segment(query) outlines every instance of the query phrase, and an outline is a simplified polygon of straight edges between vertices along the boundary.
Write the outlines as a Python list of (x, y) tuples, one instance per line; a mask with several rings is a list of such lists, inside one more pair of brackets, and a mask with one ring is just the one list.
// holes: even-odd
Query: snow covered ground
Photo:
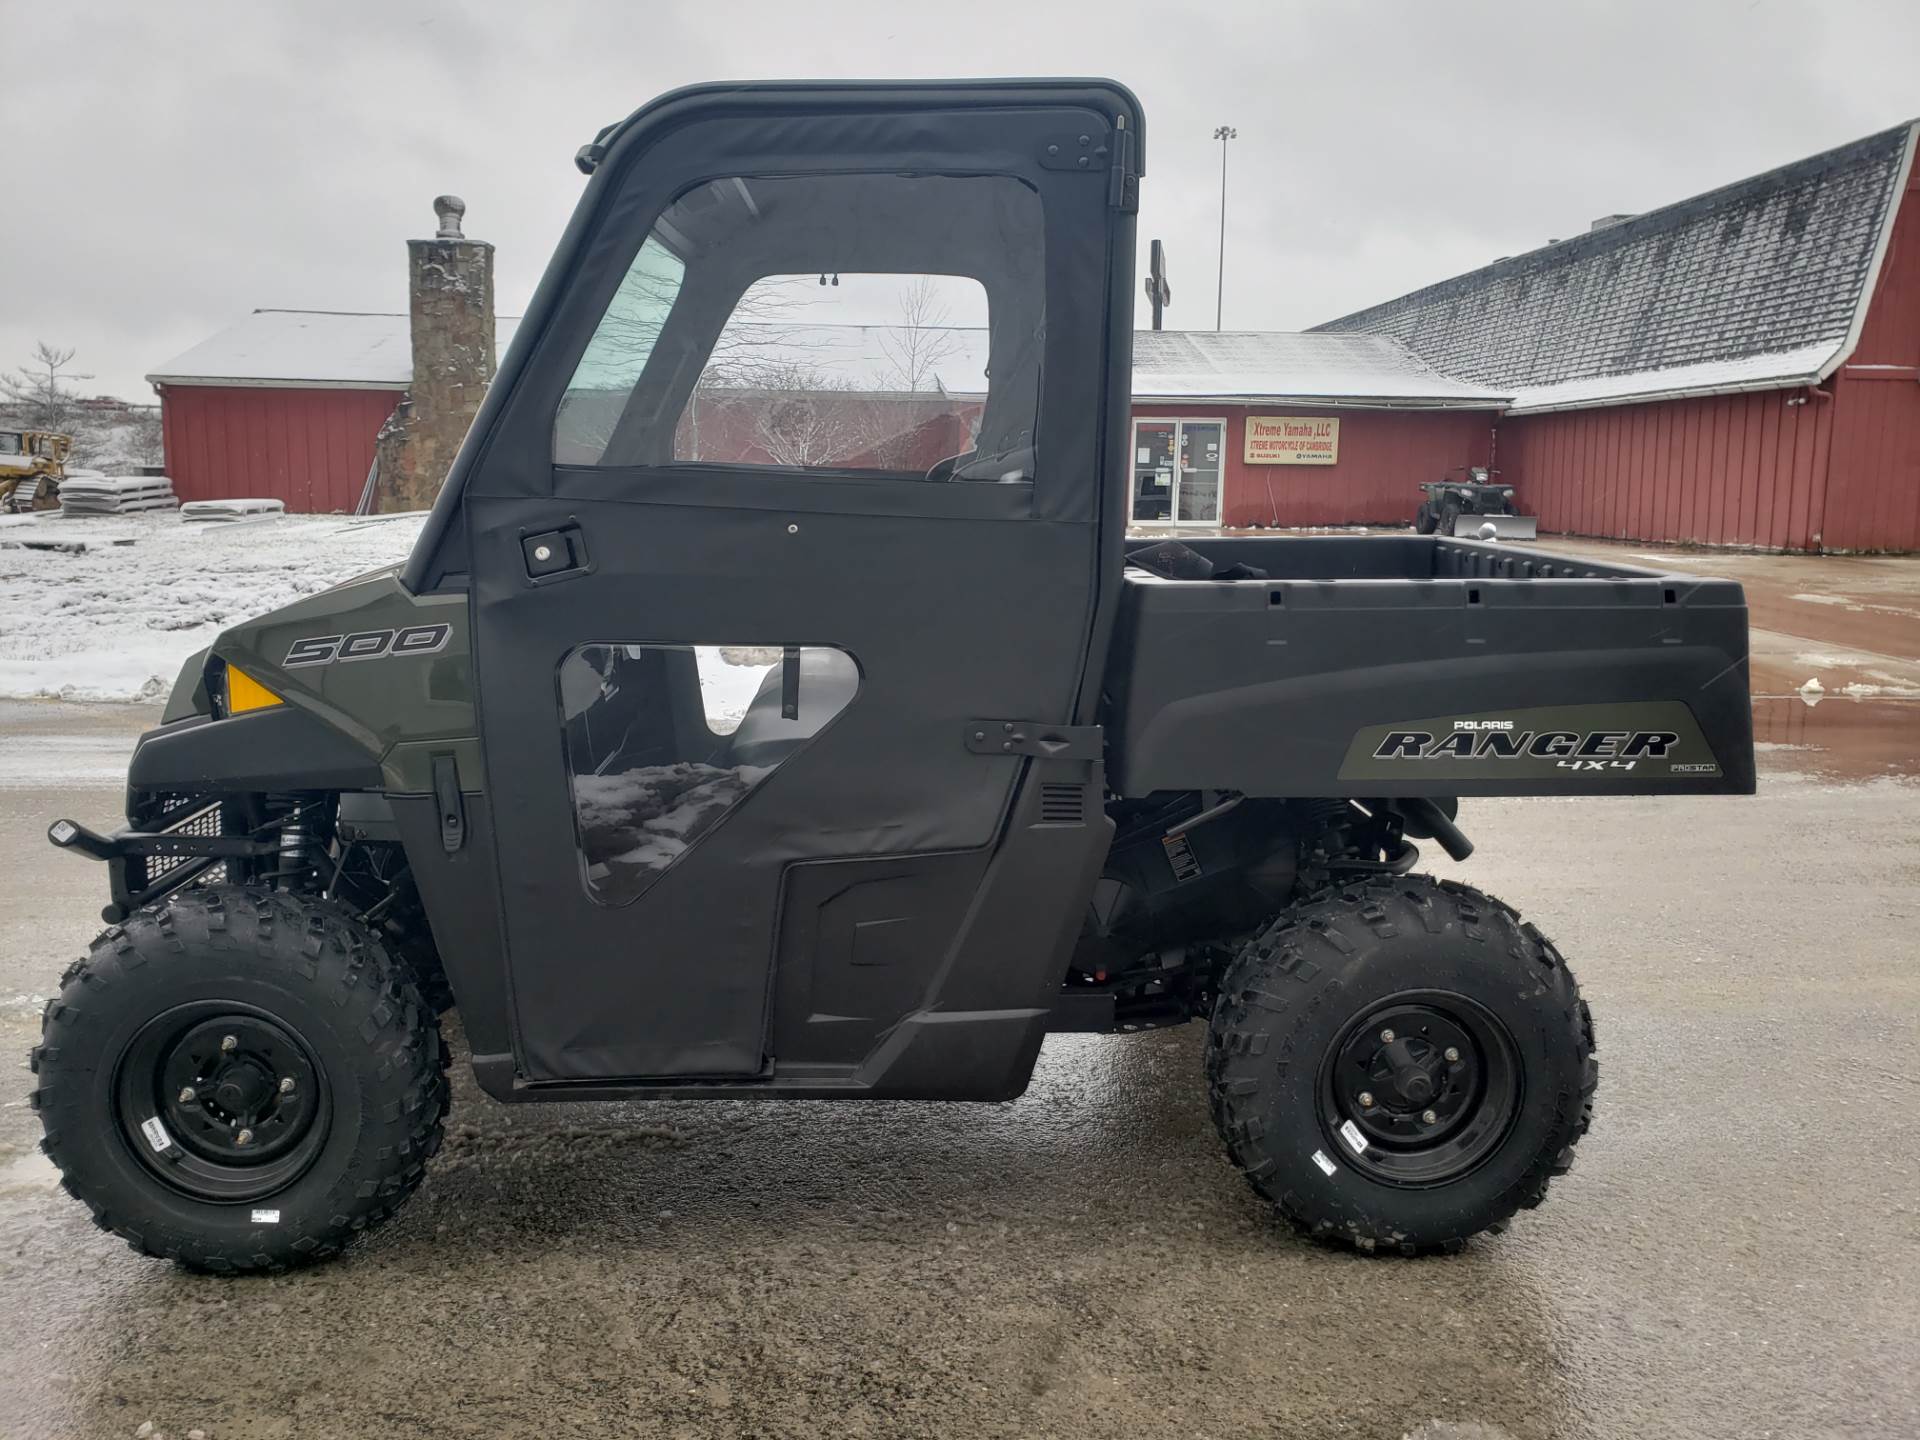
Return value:
[(0, 518), (0, 698), (56, 697), (75, 700), (140, 700), (165, 695), (185, 658), (229, 625), (405, 557), (425, 517), (419, 514), (380, 517), (286, 516), (234, 524), (189, 524), (170, 511), (118, 517), (67, 518), (57, 514)]

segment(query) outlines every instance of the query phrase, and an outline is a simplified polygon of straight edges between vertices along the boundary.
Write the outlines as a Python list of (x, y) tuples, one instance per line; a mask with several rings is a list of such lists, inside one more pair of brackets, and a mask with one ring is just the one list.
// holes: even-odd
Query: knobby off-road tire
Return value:
[(1503, 903), (1461, 884), (1410, 875), (1373, 877), (1328, 889), (1277, 918), (1229, 967), (1211, 1023), (1206, 1064), (1213, 1115), (1233, 1162), (1284, 1217), (1313, 1238), (1403, 1254), (1456, 1250), (1473, 1234), (1502, 1229), (1515, 1211), (1539, 1205), (1552, 1178), (1570, 1169), (1575, 1145), (1588, 1128), (1597, 1075), (1591, 1017), (1568, 968), (1550, 942)]
[(1417, 534), (1426, 535), (1432, 534), (1438, 529), (1438, 521), (1430, 502), (1423, 502), (1417, 509), (1414, 521), (1414, 529)]
[(31, 1099), (46, 1129), (41, 1148), (62, 1171), (65, 1189), (89, 1207), (97, 1224), (147, 1254), (212, 1272), (273, 1271), (330, 1258), (361, 1233), (391, 1216), (422, 1180), (425, 1162), (438, 1150), (448, 1101), (445, 1045), (410, 976), (375, 933), (330, 904), (251, 887), (188, 889), (104, 932), (66, 975), (42, 1017), (42, 1041), (30, 1058), (40, 1085)]

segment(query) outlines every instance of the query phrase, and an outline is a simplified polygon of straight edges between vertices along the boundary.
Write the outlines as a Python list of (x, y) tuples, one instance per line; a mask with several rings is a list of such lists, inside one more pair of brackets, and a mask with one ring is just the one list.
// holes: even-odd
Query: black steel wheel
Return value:
[(1367, 877), (1329, 889), (1279, 917), (1237, 957), (1223, 981), (1209, 1031), (1208, 1078), (1214, 1117), (1231, 1156), (1256, 1191), (1297, 1227), (1317, 1238), (1406, 1254), (1457, 1249), (1473, 1234), (1501, 1229), (1514, 1213), (1542, 1202), (1550, 1180), (1571, 1167), (1574, 1146), (1588, 1127), (1597, 1075), (1590, 1015), (1564, 962), (1547, 939), (1502, 903), (1465, 886), (1412, 875)]
[(327, 902), (251, 887), (185, 889), (106, 931), (67, 975), (43, 1014), (41, 1043), (32, 1052), (44, 1149), (97, 1222), (142, 1252), (208, 1271), (279, 1270), (333, 1256), (358, 1235), (391, 1216), (419, 1183), (439, 1142), (447, 1101), (444, 1042), (411, 977), (376, 934)]
[(1513, 1038), (1503, 1022), (1468, 996), (1443, 991), (1415, 991), (1370, 1005), (1350, 1022), (1328, 1050), (1320, 1075), (1319, 1110), (1323, 1133), (1354, 1169), (1382, 1183), (1403, 1186), (1445, 1185), (1469, 1173), (1500, 1146), (1521, 1106), (1523, 1089)]
[(323, 1071), (307, 1044), (286, 1024), (259, 1008), (216, 1001), (202, 1001), (169, 1009), (141, 1028), (120, 1060), (114, 1091), (115, 1118), (127, 1145), (162, 1182), (190, 1197), (228, 1203), (266, 1198), (298, 1179), (322, 1151), (331, 1120), (332, 1100)]

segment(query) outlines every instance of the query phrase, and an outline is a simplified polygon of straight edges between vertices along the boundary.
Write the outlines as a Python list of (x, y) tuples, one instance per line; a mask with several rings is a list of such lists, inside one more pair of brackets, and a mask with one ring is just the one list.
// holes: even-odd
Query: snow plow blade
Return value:
[[(1454, 533), (1460, 539), (1531, 540), (1537, 538), (1537, 517), (1502, 514), (1462, 515), (1456, 521)], [(1484, 533), (1489, 526), (1492, 530), (1491, 536)]]

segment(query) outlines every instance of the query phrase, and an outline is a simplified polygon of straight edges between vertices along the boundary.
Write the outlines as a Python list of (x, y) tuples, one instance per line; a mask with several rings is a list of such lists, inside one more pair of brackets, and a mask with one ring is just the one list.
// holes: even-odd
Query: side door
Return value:
[(455, 472), (459, 520), (440, 543), (466, 546), (482, 734), (520, 1070), (523, 1081), (810, 1079), (883, 1093), (1005, 1093), (1022, 1085), (1106, 841), (1092, 711), (1118, 575), (1131, 295), (1134, 101), (1105, 83), (717, 88), (680, 93), (641, 112), (612, 136)]

